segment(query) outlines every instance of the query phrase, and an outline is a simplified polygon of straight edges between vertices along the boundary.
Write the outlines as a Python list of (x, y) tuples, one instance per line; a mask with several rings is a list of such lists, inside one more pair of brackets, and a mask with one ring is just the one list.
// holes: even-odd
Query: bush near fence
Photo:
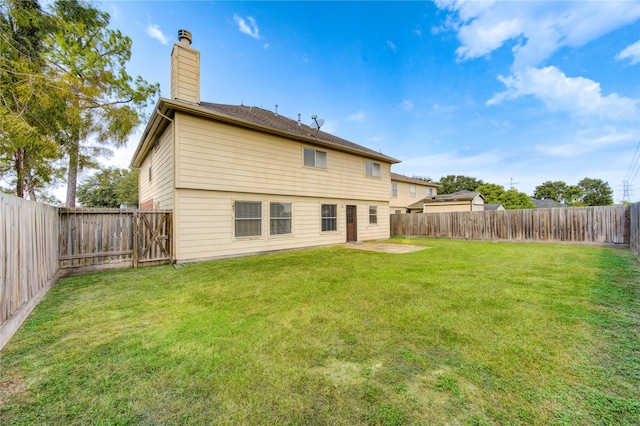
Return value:
[(630, 206), (610, 206), (606, 207), (584, 207), (470, 212), (424, 213), (398, 214), (391, 215), (391, 237), (426, 237), (477, 240), (491, 240), (569, 242), (574, 243), (629, 246), (630, 242), (629, 234)]

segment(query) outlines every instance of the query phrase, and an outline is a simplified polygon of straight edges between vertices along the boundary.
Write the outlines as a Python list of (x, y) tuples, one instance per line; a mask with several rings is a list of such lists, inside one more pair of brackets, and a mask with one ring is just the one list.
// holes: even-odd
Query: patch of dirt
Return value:
[(396, 254), (409, 253), (426, 249), (430, 247), (412, 245), (402, 244), (378, 243), (348, 243), (344, 245), (346, 248), (377, 252), (392, 253)]
[(4, 378), (0, 383), (0, 408), (8, 402), (10, 398), (17, 394), (22, 394), (26, 392), (27, 386), (25, 382), (16, 377), (10, 376)]

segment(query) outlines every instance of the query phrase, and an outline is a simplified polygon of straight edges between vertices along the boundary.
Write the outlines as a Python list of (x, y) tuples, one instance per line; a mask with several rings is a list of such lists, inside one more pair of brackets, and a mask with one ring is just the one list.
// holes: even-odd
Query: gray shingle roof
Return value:
[(341, 146), (349, 149), (371, 154), (376, 157), (387, 157), (392, 162), (398, 162), (398, 161), (381, 153), (347, 140), (322, 131), (319, 131), (305, 124), (270, 111), (255, 106), (233, 105), (221, 104), (205, 102), (201, 102), (200, 106), (215, 113), (222, 114), (251, 122), (260, 125), (302, 136), (313, 138)]
[(428, 182), (421, 179), (410, 177), (392, 172), (391, 175), (391, 180), (401, 181), (402, 182), (413, 183), (423, 185), (436, 187), (440, 187), (440, 184), (436, 182)]

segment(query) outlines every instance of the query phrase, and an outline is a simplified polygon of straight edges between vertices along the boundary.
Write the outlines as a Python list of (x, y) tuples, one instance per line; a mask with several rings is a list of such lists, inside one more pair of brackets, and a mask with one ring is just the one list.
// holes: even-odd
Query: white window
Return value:
[(333, 204), (321, 204), (321, 228), (323, 232), (333, 231), (337, 231), (337, 205)]
[(369, 224), (377, 224), (377, 206), (369, 206)]
[(304, 165), (309, 167), (313, 167), (327, 169), (327, 152), (305, 147), (304, 150)]
[(235, 230), (235, 237), (239, 238), (244, 237), (250, 237), (261, 236), (262, 212), (262, 202), (244, 201), (235, 201), (234, 206)]
[(410, 195), (411, 197), (415, 197), (416, 195), (416, 186), (415, 184), (411, 184), (410, 187)]
[(380, 164), (378, 163), (373, 162), (369, 161), (366, 161), (366, 176), (379, 177), (380, 177)]
[(270, 235), (275, 235), (292, 234), (292, 204), (290, 203), (270, 202)]
[(402, 214), (402, 211), (400, 210), (395, 210), (395, 214)]
[(432, 196), (433, 194), (433, 189), (431, 188), (427, 188), (426, 191), (426, 195), (428, 196)]
[(397, 198), (397, 183), (393, 182), (392, 181), (391, 188), (391, 192), (392, 198)]

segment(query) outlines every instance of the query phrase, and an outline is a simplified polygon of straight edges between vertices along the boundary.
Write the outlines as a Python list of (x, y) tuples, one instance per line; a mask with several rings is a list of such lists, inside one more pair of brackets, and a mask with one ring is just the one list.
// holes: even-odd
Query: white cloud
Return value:
[(151, 37), (157, 40), (164, 45), (168, 45), (168, 39), (159, 28), (160, 27), (156, 24), (149, 24), (146, 29), (146, 33)]
[(417, 28), (413, 31), (415, 35), (421, 36), (422, 34), (422, 30), (420, 28)]
[(266, 43), (263, 45), (264, 49), (268, 49), (270, 46), (270, 44), (268, 43)]
[(640, 2), (630, 1), (593, 1), (587, 2), (577, 1), (555, 2), (531, 1), (524, 2), (506, 1), (484, 1), (480, 2), (459, 0), (450, 1), (436, 0), (436, 6), (449, 11), (454, 15), (448, 17), (448, 27), (458, 32), (458, 38), (463, 45), (456, 51), (460, 60), (467, 60), (484, 56), (512, 41), (516, 43), (513, 49), (514, 57), (513, 70), (518, 71), (538, 65), (563, 46), (579, 47), (613, 30), (635, 22), (640, 16)]
[(632, 65), (635, 64), (640, 63), (640, 39), (639, 41), (629, 46), (623, 50), (617, 55), (616, 55), (615, 59), (618, 60), (630, 59)]
[(239, 16), (234, 14), (234, 21), (237, 25), (240, 32), (246, 34), (255, 39), (260, 39), (259, 29), (253, 17), (247, 17), (247, 20)]
[(403, 100), (402, 104), (402, 108), (406, 110), (410, 110), (413, 109), (414, 105), (412, 101), (410, 100)]
[(356, 113), (352, 114), (347, 117), (349, 119), (347, 120), (358, 122), (360, 123), (364, 121), (365, 119), (365, 114), (363, 111), (359, 111)]
[(488, 101), (488, 105), (498, 104), (505, 100), (516, 99), (528, 95), (532, 95), (544, 102), (551, 111), (558, 111), (567, 112), (575, 116), (626, 121), (636, 120), (640, 115), (640, 101), (635, 99), (627, 98), (614, 93), (604, 96), (601, 92), (600, 84), (592, 80), (581, 77), (572, 78), (567, 76), (556, 67), (551, 66), (540, 69), (536, 68), (530, 68), (507, 77), (499, 76), (500, 80), (505, 84), (507, 90), (497, 94)]
[(633, 131), (623, 130), (619, 130), (615, 128), (606, 128), (604, 129), (591, 129), (580, 132), (573, 141), (559, 145), (537, 145), (535, 149), (548, 155), (570, 157), (579, 155), (595, 151), (609, 149), (614, 145), (637, 140)]
[(387, 40), (386, 44), (391, 50), (395, 51), (397, 50), (397, 46), (392, 42), (393, 41)]

